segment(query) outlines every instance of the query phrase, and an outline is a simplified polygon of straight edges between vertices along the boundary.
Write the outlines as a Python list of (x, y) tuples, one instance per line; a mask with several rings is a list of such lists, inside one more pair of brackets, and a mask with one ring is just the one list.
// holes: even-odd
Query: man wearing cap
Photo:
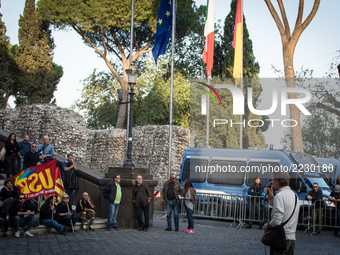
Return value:
[(340, 185), (336, 185), (332, 192), (331, 193), (329, 197), (329, 200), (334, 202), (336, 204), (337, 212), (337, 227), (334, 233), (335, 236), (340, 237)]
[(118, 228), (116, 224), (116, 220), (118, 212), (122, 197), (122, 192), (120, 184), (120, 175), (116, 174), (117, 175), (114, 175), (113, 181), (109, 183), (102, 189), (103, 195), (105, 199), (109, 199), (109, 212), (106, 230), (110, 231), (112, 227), (114, 229), (118, 229)]

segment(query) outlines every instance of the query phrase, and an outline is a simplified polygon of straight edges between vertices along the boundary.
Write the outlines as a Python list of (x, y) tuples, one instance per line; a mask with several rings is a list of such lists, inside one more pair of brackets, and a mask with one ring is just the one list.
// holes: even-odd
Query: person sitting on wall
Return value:
[(89, 194), (86, 192), (85, 191), (82, 195), (82, 197), (77, 204), (76, 210), (81, 220), (81, 230), (86, 230), (86, 228), (85, 224), (86, 220), (90, 219), (90, 223), (89, 230), (90, 230), (94, 231), (93, 222), (94, 224), (95, 211), (94, 209), (95, 207), (90, 198)]
[(25, 196), (23, 193), (19, 193), (16, 197), (14, 202), (9, 209), (9, 216), (10, 226), (14, 228), (15, 230), (15, 237), (20, 237), (20, 234), (19, 227), (25, 227), (24, 237), (25, 236), (31, 237), (34, 235), (30, 233), (30, 229), (32, 228), (36, 221), (36, 217), (34, 209), (31, 207), (29, 203), (25, 202)]
[(39, 161), (40, 163), (44, 163), (48, 162), (52, 160), (54, 155), (54, 149), (52, 145), (50, 144), (49, 143), (49, 138), (46, 134), (43, 139), (43, 144), (41, 144), (37, 147), (37, 151), (39, 154)]
[(8, 236), (8, 233), (7, 233), (9, 226), (9, 220), (5, 217), (7, 217), (7, 214), (4, 208), (3, 203), (3, 199), (4, 198), (0, 197), (0, 230), (2, 227), (4, 232), (3, 236), (6, 237)]
[(57, 206), (57, 207), (59, 211), (59, 223), (64, 225), (68, 227), (70, 227), (70, 229), (74, 230), (74, 227), (79, 218), (79, 214), (74, 211), (72, 211), (72, 207), (70, 203), (69, 202), (69, 197), (66, 193), (62, 195), (61, 199), (62, 199), (60, 203)]
[(11, 178), (7, 178), (4, 183), (4, 187), (1, 190), (1, 196), (3, 200), (3, 206), (5, 211), (8, 211), (11, 205), (15, 200), (15, 198), (19, 193), (19, 192), (18, 188), (14, 185), (14, 180)]
[(53, 227), (59, 234), (64, 235), (68, 231), (67, 227), (65, 227), (61, 226), (58, 222), (59, 218), (59, 212), (58, 208), (55, 204), (55, 196), (51, 195), (45, 202), (41, 207), (40, 212), (40, 224), (44, 225), (48, 227)]

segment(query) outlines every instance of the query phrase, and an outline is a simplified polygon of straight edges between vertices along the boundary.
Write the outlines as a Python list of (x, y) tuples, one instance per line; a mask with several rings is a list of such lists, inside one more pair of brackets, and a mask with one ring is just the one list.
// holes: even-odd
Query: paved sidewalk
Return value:
[[(188, 234), (183, 232), (187, 225), (187, 223), (181, 220), (179, 232), (167, 232), (163, 230), (166, 228), (166, 219), (156, 214), (154, 222), (154, 227), (147, 232), (140, 232), (136, 230), (129, 230), (107, 231), (104, 229), (97, 229), (93, 232), (87, 231), (78, 231), (73, 234), (68, 232), (66, 236), (48, 233), (44, 233), (30, 238), (26, 237), (16, 238), (12, 236), (6, 238), (0, 237), (0, 254), (4, 254), (8, 255), (15, 254), (97, 254), (163, 254), (161, 255), (173, 254), (265, 254), (264, 246), (260, 241), (263, 231), (258, 230), (254, 224), (253, 229), (236, 229), (235, 227), (229, 228), (230, 222), (202, 220), (195, 220), (195, 234)], [(321, 236), (312, 236), (308, 233), (304, 234), (300, 229), (297, 233), (297, 240), (295, 254), (299, 255), (324, 254), (339, 254), (340, 246), (340, 239), (333, 236), (333, 231), (323, 231)], [(269, 254), (269, 248), (267, 248), (267, 254)]]

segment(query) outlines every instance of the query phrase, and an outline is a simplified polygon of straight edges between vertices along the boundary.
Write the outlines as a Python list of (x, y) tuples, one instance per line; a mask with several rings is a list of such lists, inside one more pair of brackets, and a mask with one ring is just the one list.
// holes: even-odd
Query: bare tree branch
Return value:
[(271, 0), (264, 0), (267, 5), (268, 8), (277, 26), (280, 33), (282, 39), (285, 37), (287, 41), (289, 38), (286, 38), (285, 32), (285, 30), (279, 16), (278, 15), (276, 11), (271, 2)]
[(290, 36), (290, 28), (288, 20), (286, 14), (284, 6), (282, 0), (278, 0), (279, 7), (281, 14), (285, 29), (286, 34), (289, 39)]
[(316, 105), (317, 107), (325, 110), (338, 116), (339, 118), (340, 116), (340, 111), (338, 110), (328, 106), (322, 103), (318, 102)]

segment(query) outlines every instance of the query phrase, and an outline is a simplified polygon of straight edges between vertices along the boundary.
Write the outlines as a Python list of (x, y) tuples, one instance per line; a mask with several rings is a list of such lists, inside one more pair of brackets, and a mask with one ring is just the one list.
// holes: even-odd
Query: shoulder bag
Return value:
[(295, 193), (295, 206), (293, 212), (287, 221), (286, 221), (278, 226), (277, 227), (266, 230), (261, 240), (263, 244), (264, 244), (271, 247), (275, 250), (285, 250), (286, 248), (286, 238), (284, 229), (284, 225), (290, 220), (294, 213), (296, 208), (297, 202), (297, 198)]

